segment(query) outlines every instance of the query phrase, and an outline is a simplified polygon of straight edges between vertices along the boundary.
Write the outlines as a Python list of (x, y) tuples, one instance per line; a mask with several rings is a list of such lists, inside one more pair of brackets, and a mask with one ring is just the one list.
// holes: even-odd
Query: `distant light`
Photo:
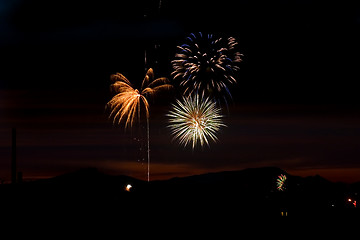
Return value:
[(286, 211), (281, 211), (281, 216), (283, 217), (287, 217), (288, 216), (288, 212)]
[(349, 197), (348, 202), (351, 202), (353, 200), (350, 198)]
[(130, 192), (130, 191), (132, 187), (132, 185), (131, 184), (127, 184), (125, 188), (126, 191), (129, 192)]

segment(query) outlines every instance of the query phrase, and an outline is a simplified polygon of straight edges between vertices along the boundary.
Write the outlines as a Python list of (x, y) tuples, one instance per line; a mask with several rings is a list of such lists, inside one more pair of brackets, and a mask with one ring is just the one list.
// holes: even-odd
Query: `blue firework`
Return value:
[(212, 34), (204, 34), (200, 32), (198, 33), (191, 33), (189, 37), (187, 37), (185, 43), (177, 47), (178, 51), (175, 56), (175, 58), (172, 62), (173, 70), (172, 75), (175, 81), (179, 81), (180, 86), (184, 87), (184, 91), (185, 95), (189, 95), (193, 92), (201, 93), (204, 95), (212, 96), (218, 99), (227, 96), (231, 97), (229, 86), (236, 83), (236, 80), (234, 76), (235, 72), (239, 70), (239, 64), (242, 60), (242, 54), (236, 50), (238, 43), (235, 38), (231, 37), (227, 38), (219, 38)]

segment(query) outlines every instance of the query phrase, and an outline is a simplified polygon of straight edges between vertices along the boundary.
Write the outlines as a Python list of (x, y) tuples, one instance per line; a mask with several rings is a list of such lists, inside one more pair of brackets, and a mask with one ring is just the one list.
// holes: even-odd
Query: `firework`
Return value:
[(150, 165), (149, 132), (149, 104), (147, 98), (151, 97), (158, 92), (162, 90), (167, 90), (172, 88), (167, 78), (159, 78), (154, 80), (154, 75), (153, 70), (151, 67), (147, 72), (143, 81), (141, 87), (140, 91), (133, 88), (129, 80), (123, 75), (119, 73), (113, 74), (110, 78), (113, 83), (110, 88), (117, 94), (107, 103), (106, 107), (111, 109), (111, 114), (110, 112), (109, 118), (113, 118), (113, 123), (117, 123), (120, 124), (122, 120), (126, 118), (125, 129), (129, 126), (132, 127), (133, 123), (137, 116), (140, 122), (140, 112), (141, 104), (142, 102), (145, 109), (147, 125), (147, 151), (148, 163), (147, 178), (149, 182)]
[(195, 96), (191, 95), (187, 97), (183, 97), (182, 101), (178, 100), (172, 106), (172, 110), (166, 115), (170, 118), (169, 123), (169, 127), (175, 139), (179, 140), (180, 144), (185, 146), (192, 144), (193, 150), (198, 142), (202, 146), (206, 143), (209, 147), (209, 140), (216, 141), (217, 139), (216, 134), (220, 128), (220, 127), (225, 126), (222, 121), (221, 109), (217, 107), (215, 102), (207, 98), (200, 99), (199, 95), (195, 93)]
[(287, 178), (286, 175), (282, 174), (278, 176), (277, 183), (277, 189), (280, 191), (284, 191), (285, 189), (284, 185)]
[(218, 38), (211, 34), (203, 34), (200, 32), (196, 34), (192, 33), (186, 40), (186, 43), (178, 47), (178, 51), (175, 56), (175, 60), (172, 61), (172, 65), (174, 70), (172, 73), (173, 78), (180, 81), (180, 85), (185, 88), (185, 94), (191, 94), (192, 91), (201, 92), (208, 95), (216, 96), (220, 93), (223, 97), (223, 93), (231, 97), (229, 89), (229, 85), (236, 83), (236, 79), (234, 77), (234, 73), (239, 70), (238, 64), (242, 61), (242, 54), (236, 50), (238, 44), (235, 38), (231, 37), (227, 38)]
[(133, 123), (137, 116), (140, 121), (140, 114), (141, 102), (144, 107), (146, 114), (146, 118), (149, 119), (149, 104), (147, 98), (152, 97), (154, 94), (163, 89), (169, 89), (173, 86), (169, 84), (169, 80), (166, 78), (160, 78), (153, 80), (154, 74), (151, 67), (147, 72), (143, 81), (141, 87), (140, 91), (133, 88), (129, 80), (123, 75), (119, 73), (113, 74), (110, 78), (113, 83), (110, 88), (117, 94), (108, 102), (106, 107), (111, 109), (111, 114), (110, 112), (109, 118), (113, 118), (113, 124), (118, 123), (119, 125), (121, 121), (126, 119), (125, 128), (132, 127)]

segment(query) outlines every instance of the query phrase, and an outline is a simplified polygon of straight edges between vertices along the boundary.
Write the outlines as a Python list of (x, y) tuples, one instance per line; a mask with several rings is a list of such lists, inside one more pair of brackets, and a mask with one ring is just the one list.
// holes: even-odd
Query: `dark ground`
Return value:
[[(317, 224), (330, 224), (338, 229), (345, 222), (355, 223), (360, 215), (359, 210), (346, 200), (350, 198), (359, 201), (360, 183), (348, 184), (330, 182), (319, 176), (308, 177), (304, 178), (290, 175), (280, 169), (271, 167), (267, 168), (246, 169), (241, 171), (221, 172), (160, 181), (146, 182), (125, 176), (116, 176), (106, 175), (95, 169), (85, 169), (53, 178), (11, 185), (0, 185), (2, 217), (19, 226), (34, 226), (67, 230), (69, 226), (102, 229), (102, 227), (121, 230), (132, 229), (178, 229), (198, 229), (204, 227), (209, 230), (230, 232), (237, 231), (238, 227), (242, 226), (242, 231), (249, 231), (248, 226), (253, 227), (260, 225), (267, 228), (286, 227), (307, 227), (318, 229)], [(276, 186), (276, 180), (279, 174), (284, 174), (288, 176), (284, 191), (277, 191)], [(130, 192), (124, 191), (127, 184), (133, 185)]]

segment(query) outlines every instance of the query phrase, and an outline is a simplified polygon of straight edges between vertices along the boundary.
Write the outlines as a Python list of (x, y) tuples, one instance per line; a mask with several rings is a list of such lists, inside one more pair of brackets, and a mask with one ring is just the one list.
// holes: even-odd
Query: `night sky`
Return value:
[[(360, 182), (360, 126), (359, 91), (356, 83), (359, 79), (360, 8), (355, 3), (299, 0), (291, 1), (235, 1), (225, 0), (216, 2), (202, 1), (176, 1), (162, 0), (160, 10), (158, 1), (124, 1), (20, 0), (0, 0), (0, 179), (10, 181), (11, 129), (16, 127), (18, 171), (22, 172), (25, 180), (49, 177), (92, 166), (110, 174), (123, 174), (146, 180), (145, 126), (137, 126), (125, 132), (122, 125), (114, 127), (104, 106), (112, 97), (110, 90), (110, 74), (121, 72), (138, 88), (145, 75), (145, 68), (153, 67), (156, 77), (168, 77), (171, 81), (172, 63), (178, 46), (192, 32), (202, 32), (235, 37), (239, 43), (239, 51), (244, 55), (239, 72), (235, 74), (238, 83), (230, 88), (233, 99), (223, 111), (226, 127), (221, 129), (218, 142), (194, 150), (180, 146), (170, 135), (166, 115), (175, 96), (182, 96), (177, 89), (154, 100), (150, 107), (150, 148), (151, 166), (150, 179), (164, 179), (210, 172), (268, 166), (279, 167), (291, 174), (305, 176), (318, 174), (332, 181)], [(143, 64), (145, 49), (147, 54), (147, 65)]]

